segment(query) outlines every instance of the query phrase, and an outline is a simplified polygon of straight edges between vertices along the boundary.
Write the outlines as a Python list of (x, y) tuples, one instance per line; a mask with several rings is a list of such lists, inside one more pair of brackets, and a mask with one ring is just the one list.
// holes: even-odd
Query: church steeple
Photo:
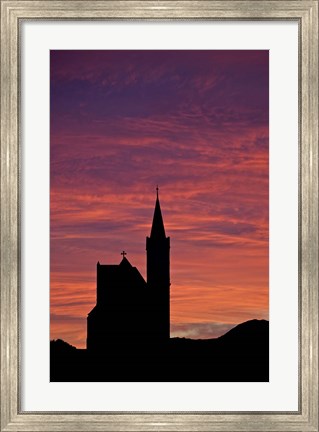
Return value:
[(164, 225), (160, 205), (158, 191), (159, 189), (157, 185), (156, 191), (157, 195), (156, 196), (156, 201), (151, 231), (150, 237), (153, 238), (157, 237), (158, 238), (166, 238)]
[(156, 339), (167, 340), (170, 336), (170, 238), (166, 237), (162, 214), (159, 199), (157, 186), (156, 191), (156, 200), (150, 237), (146, 238), (147, 262), (147, 283), (152, 306), (152, 310), (150, 316), (149, 326), (152, 330), (153, 337)]

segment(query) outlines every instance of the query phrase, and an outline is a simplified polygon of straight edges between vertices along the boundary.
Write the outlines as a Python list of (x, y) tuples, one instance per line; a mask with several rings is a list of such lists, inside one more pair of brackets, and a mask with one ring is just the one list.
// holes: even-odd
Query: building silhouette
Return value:
[(87, 350), (94, 350), (105, 349), (107, 344), (134, 341), (141, 342), (145, 341), (160, 342), (168, 341), (170, 334), (170, 238), (166, 236), (157, 188), (156, 201), (150, 236), (146, 238), (147, 270), (147, 283), (136, 267), (133, 267), (126, 257), (126, 252), (122, 252), (123, 258), (119, 265), (103, 265), (97, 262), (97, 291), (96, 304), (87, 316)]

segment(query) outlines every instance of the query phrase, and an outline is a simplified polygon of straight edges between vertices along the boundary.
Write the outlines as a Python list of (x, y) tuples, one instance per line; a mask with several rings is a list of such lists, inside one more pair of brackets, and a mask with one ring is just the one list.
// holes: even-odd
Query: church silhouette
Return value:
[(97, 263), (97, 289), (96, 304), (87, 317), (87, 349), (78, 349), (59, 339), (50, 342), (50, 381), (63, 382), (202, 382), (216, 381), (239, 382), (250, 381), (254, 382), (269, 381), (269, 323), (265, 320), (252, 320), (239, 324), (220, 337), (209, 339), (195, 339), (175, 337), (170, 338), (170, 238), (166, 236), (157, 188), (155, 207), (150, 236), (146, 238), (147, 268), (147, 282), (136, 267), (132, 266), (123, 250), (123, 260), (117, 265), (103, 264)]
[(131, 342), (141, 342), (149, 340), (153, 342), (164, 342), (169, 340), (170, 336), (170, 238), (166, 236), (157, 187), (156, 192), (156, 200), (150, 236), (146, 238), (147, 268), (147, 282), (135, 266), (134, 268), (126, 257), (126, 252), (122, 252), (123, 258), (119, 265), (101, 264), (97, 262), (97, 289), (96, 304), (87, 316), (87, 351), (105, 350), (108, 344)]

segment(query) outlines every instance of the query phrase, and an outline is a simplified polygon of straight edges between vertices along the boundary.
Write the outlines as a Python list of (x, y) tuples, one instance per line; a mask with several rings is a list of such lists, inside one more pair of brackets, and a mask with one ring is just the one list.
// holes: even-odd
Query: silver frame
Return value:
[[(277, 0), (221, 1), (209, 0), (187, 1), (153, 0), (89, 0), (62, 1), (50, 0), (1, 0), (1, 232), (1, 431), (209, 431), (318, 431), (318, 0)], [(20, 95), (19, 72), (19, 22), (26, 19), (91, 19), (141, 19), (156, 20), (160, 19), (287, 20), (297, 20), (299, 25), (299, 110), (300, 145), (299, 176), (299, 293), (300, 297), (299, 346), (300, 355), (299, 408), (297, 412), (194, 412), (162, 413), (131, 412), (113, 413), (43, 412), (25, 413), (20, 410), (19, 371), (19, 336), (20, 250), (20, 184), (19, 155), (21, 143), (19, 137), (19, 109)]]

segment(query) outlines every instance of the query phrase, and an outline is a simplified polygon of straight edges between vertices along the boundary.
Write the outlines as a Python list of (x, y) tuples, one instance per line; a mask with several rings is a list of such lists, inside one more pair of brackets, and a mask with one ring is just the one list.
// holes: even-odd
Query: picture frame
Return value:
[[(4, 0), (1, 4), (1, 431), (31, 431), (72, 430), (139, 431), (146, 430), (181, 431), (185, 430), (202, 431), (236, 430), (259, 431), (318, 431), (318, 107), (318, 1), (227, 1), (122, 1), (62, 1)], [(23, 20), (76, 20), (132, 20), (254, 20), (293, 20), (298, 22), (299, 30), (299, 249), (299, 409), (295, 412), (90, 412), (22, 412), (20, 406), (21, 362), (19, 355), (21, 316), (20, 308), (21, 280), (21, 261), (20, 196), (21, 192), (20, 85), (19, 79), (20, 24)]]

